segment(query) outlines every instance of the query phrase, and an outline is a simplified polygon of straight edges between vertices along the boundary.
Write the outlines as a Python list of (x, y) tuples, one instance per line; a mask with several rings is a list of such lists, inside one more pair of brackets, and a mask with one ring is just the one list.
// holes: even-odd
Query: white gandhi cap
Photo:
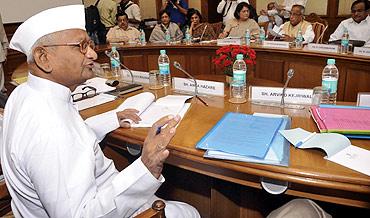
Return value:
[(84, 5), (67, 5), (69, 6), (64, 6), (48, 9), (37, 14), (31, 17), (21, 24), (14, 34), (10, 42), (10, 48), (19, 51), (23, 53), (28, 57), (30, 57), (32, 53), (31, 49), (37, 40), (46, 35), (56, 32), (69, 29), (80, 29), (85, 30), (85, 22)]

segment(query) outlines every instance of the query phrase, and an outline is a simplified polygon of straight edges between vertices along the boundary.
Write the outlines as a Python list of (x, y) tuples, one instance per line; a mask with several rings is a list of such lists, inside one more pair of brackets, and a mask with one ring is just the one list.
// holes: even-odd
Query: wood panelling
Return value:
[(357, 93), (360, 92), (369, 92), (368, 85), (369, 87), (370, 79), (370, 70), (369, 66), (350, 64), (346, 69), (346, 76), (345, 80), (346, 82), (345, 86), (345, 90), (349, 90), (344, 93), (344, 98), (347, 99), (357, 99)]

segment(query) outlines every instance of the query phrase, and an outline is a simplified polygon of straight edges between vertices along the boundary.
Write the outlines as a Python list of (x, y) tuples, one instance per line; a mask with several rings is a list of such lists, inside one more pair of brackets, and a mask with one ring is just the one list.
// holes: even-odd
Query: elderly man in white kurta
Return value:
[[(10, 96), (4, 112), (1, 159), (4, 174), (12, 199), (12, 209), (15, 217), (39, 218), (46, 217), (129, 217), (149, 207), (152, 202), (156, 198), (154, 194), (164, 180), (161, 174), (163, 163), (170, 153), (166, 147), (175, 133), (175, 127), (181, 118), (171, 116), (165, 117), (158, 121), (149, 132), (144, 144), (141, 157), (121, 172), (117, 171), (112, 161), (106, 158), (102, 152), (98, 143), (105, 133), (119, 127), (122, 119), (130, 119), (136, 122), (140, 119), (132, 108), (121, 112), (111, 111), (99, 116), (91, 118), (86, 124), (72, 103), (71, 93), (77, 86), (93, 76), (93, 61), (98, 57), (85, 30), (84, 9), (82, 5), (71, 5), (51, 9), (41, 12), (24, 22), (14, 34), (9, 47), (26, 54), (30, 70), (28, 82), (18, 86)], [(170, 217), (199, 217), (198, 213), (192, 206), (179, 202), (166, 202), (166, 214)], [(157, 128), (163, 126), (161, 132), (156, 134)]]

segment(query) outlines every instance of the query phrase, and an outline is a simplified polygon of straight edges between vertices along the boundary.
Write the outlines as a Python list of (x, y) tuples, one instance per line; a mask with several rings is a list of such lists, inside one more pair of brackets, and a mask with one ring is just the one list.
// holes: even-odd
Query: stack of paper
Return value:
[(227, 113), (197, 144), (196, 148), (207, 150), (204, 156), (209, 158), (213, 158), (251, 162), (287, 166), (289, 162), (289, 144), (277, 131), (281, 129), (285, 129), (290, 127), (290, 121), (288, 117), (281, 117), (261, 115), (251, 115), (236, 113)]
[(324, 133), (327, 132), (340, 133), (344, 134), (348, 137), (353, 138), (370, 138), (370, 108), (364, 107), (343, 106), (333, 105), (321, 105), (319, 106), (312, 106), (310, 109), (311, 114), (317, 125), (320, 131)]

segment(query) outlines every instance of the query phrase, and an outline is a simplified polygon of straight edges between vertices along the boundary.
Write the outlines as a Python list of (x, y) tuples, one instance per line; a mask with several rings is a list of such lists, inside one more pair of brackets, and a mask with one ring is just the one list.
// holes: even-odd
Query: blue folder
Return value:
[[(248, 156), (236, 155), (231, 154), (224, 152), (217, 151), (211, 150), (207, 150), (204, 155), (204, 157), (211, 158), (240, 161), (247, 162), (266, 164), (282, 166), (289, 166), (290, 150), (290, 143), (278, 132), (274, 137), (269, 150), (264, 158), (260, 158)], [(279, 129), (279, 130), (290, 129), (291, 125), (291, 121), (288, 116), (285, 116), (283, 121)]]
[(212, 151), (216, 151), (225, 152), (230, 154), (253, 157), (263, 159), (266, 155), (272, 144), (273, 139), (278, 132), (284, 119), (279, 117), (268, 117), (256, 116), (238, 113), (234, 113), (228, 112), (220, 120), (196, 145), (197, 148)]

